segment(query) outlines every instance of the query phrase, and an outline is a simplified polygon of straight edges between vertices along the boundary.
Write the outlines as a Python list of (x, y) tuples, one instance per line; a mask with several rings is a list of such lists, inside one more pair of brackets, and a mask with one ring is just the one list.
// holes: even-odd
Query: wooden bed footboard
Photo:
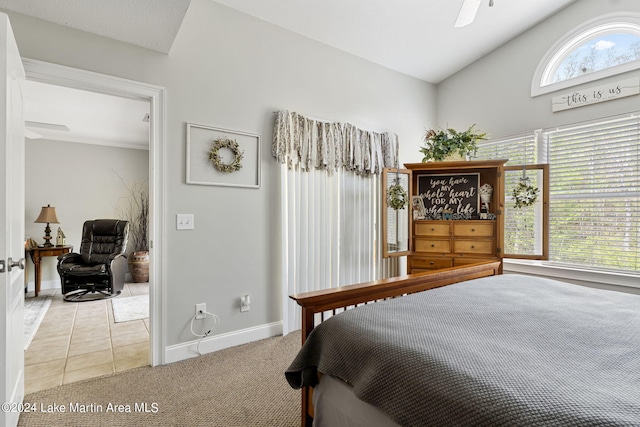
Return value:
[[(353, 308), (359, 305), (366, 304), (410, 294), (469, 280), (496, 275), (502, 273), (502, 261), (494, 261), (418, 273), (335, 288), (298, 294), (289, 296), (302, 307), (302, 340), (303, 344), (316, 325), (340, 311)], [(311, 387), (302, 387), (302, 426), (311, 426), (313, 418), (313, 409), (311, 401), (312, 393)]]

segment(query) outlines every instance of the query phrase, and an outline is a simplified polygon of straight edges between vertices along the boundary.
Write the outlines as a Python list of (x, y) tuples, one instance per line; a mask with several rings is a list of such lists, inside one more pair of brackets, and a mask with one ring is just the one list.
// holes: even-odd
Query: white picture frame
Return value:
[[(186, 158), (186, 184), (238, 187), (253, 188), (260, 188), (260, 135), (252, 133), (226, 129), (191, 123), (187, 123), (186, 130), (187, 147)], [(216, 168), (215, 164), (211, 161), (209, 156), (213, 143), (220, 138), (230, 139), (235, 141), (243, 155), (241, 162), (241, 169), (236, 171), (226, 173)], [(235, 159), (234, 154), (229, 148), (221, 148), (218, 152), (224, 164), (232, 163)]]

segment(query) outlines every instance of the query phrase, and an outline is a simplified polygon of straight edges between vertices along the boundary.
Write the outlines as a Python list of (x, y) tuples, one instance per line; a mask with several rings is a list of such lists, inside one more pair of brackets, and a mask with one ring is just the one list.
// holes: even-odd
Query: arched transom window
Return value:
[(573, 86), (617, 74), (640, 68), (640, 14), (628, 12), (608, 15), (592, 20), (569, 33), (555, 44), (547, 53), (538, 66), (532, 82), (532, 96), (538, 95)]

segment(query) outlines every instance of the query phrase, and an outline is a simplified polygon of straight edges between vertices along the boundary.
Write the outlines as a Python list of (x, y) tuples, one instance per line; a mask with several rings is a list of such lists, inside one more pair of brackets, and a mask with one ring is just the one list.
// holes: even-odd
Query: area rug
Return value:
[(38, 297), (25, 298), (24, 313), (24, 349), (26, 350), (29, 346), (35, 335), (51, 303), (52, 299), (50, 296), (42, 296)]
[(111, 299), (114, 317), (114, 322), (117, 323), (148, 318), (149, 316), (149, 295), (137, 295), (139, 296), (125, 297), (119, 297)]

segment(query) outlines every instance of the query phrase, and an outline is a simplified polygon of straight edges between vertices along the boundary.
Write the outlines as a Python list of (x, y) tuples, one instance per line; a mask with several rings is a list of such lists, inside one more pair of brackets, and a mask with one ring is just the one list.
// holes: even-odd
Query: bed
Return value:
[[(303, 309), (303, 346), (285, 374), (290, 386), (302, 389), (302, 425), (312, 425), (315, 416), (317, 425), (337, 425), (424, 426), (554, 425), (569, 426), (640, 426), (640, 296), (583, 287), (552, 280), (520, 275), (500, 275), (500, 263), (486, 263), (442, 270), (293, 296)], [(335, 312), (358, 305), (356, 309)]]

